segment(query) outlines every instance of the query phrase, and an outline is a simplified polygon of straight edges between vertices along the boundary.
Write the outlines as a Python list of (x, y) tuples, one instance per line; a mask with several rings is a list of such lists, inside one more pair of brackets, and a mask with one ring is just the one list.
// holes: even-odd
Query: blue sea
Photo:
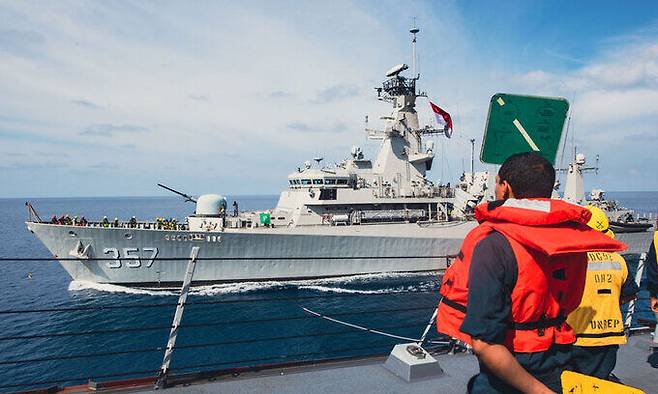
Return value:
[[(398, 340), (361, 331), (314, 317), (303, 311), (303, 307), (355, 324), (410, 338), (419, 338), (429, 320), (437, 301), (440, 278), (434, 275), (380, 275), (303, 281), (227, 284), (195, 288), (189, 298), (171, 367), (173, 373), (204, 371), (305, 360), (387, 353)], [(86, 383), (89, 379), (101, 381), (155, 375), (161, 363), (178, 297), (175, 292), (131, 289), (115, 286), (74, 282), (56, 261), (4, 261), (0, 283), (0, 391), (15, 391), (21, 389)], [(107, 217), (127, 220), (133, 215), (142, 220), (161, 216), (182, 219), (193, 211), (193, 205), (175, 197), (145, 197), (141, 198), (59, 198), (30, 200), (43, 219), (62, 214), (83, 215), (89, 220)], [(27, 214), (23, 199), (0, 199), (0, 258), (51, 258), (50, 252), (24, 227)], [(658, 213), (658, 192), (610, 192), (607, 196), (618, 200), (625, 206), (647, 215)], [(276, 204), (277, 196), (239, 196), (228, 200), (236, 199), (243, 210), (271, 208)], [(653, 320), (645, 298), (638, 304), (636, 317)], [(632, 271), (638, 256), (631, 256), (629, 261)], [(71, 309), (64, 311), (51, 311), (47, 309)]]

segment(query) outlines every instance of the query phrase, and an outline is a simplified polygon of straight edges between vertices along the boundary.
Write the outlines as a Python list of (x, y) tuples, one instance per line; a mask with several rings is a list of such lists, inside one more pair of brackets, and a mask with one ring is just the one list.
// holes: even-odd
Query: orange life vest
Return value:
[(504, 344), (510, 350), (516, 352), (536, 352), (548, 350), (552, 344), (572, 344), (576, 339), (573, 330), (565, 322), (567, 315), (579, 305), (584, 288), (587, 266), (587, 251), (593, 250), (610, 251), (621, 251), (627, 246), (585, 226), (591, 215), (588, 209), (559, 200), (543, 199), (509, 200), (481, 204), (476, 207), (476, 217), (481, 224), (470, 232), (464, 240), (460, 254), (444, 274), (440, 292), (443, 297), (439, 304), (437, 316), (438, 331), (468, 343), (472, 342), (468, 334), (461, 332), (460, 328), (468, 308), (468, 275), (473, 252), (478, 242), (494, 231), (501, 233), (509, 242), (518, 266), (516, 284), (511, 293), (511, 317)]

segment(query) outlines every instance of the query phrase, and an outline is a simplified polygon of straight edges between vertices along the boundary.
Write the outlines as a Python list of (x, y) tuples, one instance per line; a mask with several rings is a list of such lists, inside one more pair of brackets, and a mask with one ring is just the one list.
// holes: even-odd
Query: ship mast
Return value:
[(417, 80), (419, 79), (419, 75), (417, 71), (417, 63), (416, 40), (416, 34), (421, 30), (416, 27), (415, 19), (416, 19), (414, 16), (414, 25), (412, 29), (410, 29), (410, 33), (413, 35), (412, 44), (412, 63), (413, 79)]

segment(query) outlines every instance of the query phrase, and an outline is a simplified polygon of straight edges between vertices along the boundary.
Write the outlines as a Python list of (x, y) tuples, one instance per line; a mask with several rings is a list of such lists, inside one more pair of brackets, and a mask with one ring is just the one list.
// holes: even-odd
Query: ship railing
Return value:
[[(111, 222), (107, 223), (100, 221), (87, 221), (86, 223), (74, 222), (68, 225), (79, 227), (106, 228), (138, 229), (148, 229), (171, 230), (182, 231), (189, 230), (189, 225), (186, 223), (178, 223), (150, 221), (140, 221), (133, 223), (126, 221), (121, 221), (118, 223)], [(49, 224), (62, 225), (61, 223), (51, 223)]]
[[(423, 341), (419, 338), (437, 306), (439, 281), (437, 276), (430, 287), (401, 286), (382, 292), (373, 291), (300, 294), (300, 290), (278, 291), (266, 296), (234, 294), (226, 294), (210, 299), (192, 294), (191, 299), (179, 298), (177, 303), (166, 297), (149, 298), (146, 302), (131, 301), (125, 304), (97, 303), (95, 296), (87, 299), (75, 297), (70, 302), (39, 308), (17, 308), (0, 310), (0, 315), (5, 322), (14, 320), (33, 321), (32, 316), (40, 316), (44, 326), (53, 321), (68, 323), (67, 328), (55, 329), (40, 328), (39, 324), (19, 325), (0, 334), (0, 346), (17, 348), (26, 343), (24, 357), (0, 355), (0, 378), (11, 370), (13, 376), (25, 376), (25, 379), (0, 379), (0, 392), (41, 389), (53, 392), (76, 385), (78, 390), (100, 390), (111, 387), (149, 386), (157, 383), (162, 361), (169, 353), (170, 368), (165, 387), (270, 368), (351, 358), (360, 358), (387, 355), (394, 345), (404, 342), (424, 342), (425, 348), (436, 354), (462, 349), (458, 343), (431, 330), (432, 334)], [(648, 321), (633, 319), (633, 313), (648, 312), (647, 295), (644, 291), (629, 313), (634, 324), (630, 331), (647, 330)], [(84, 372), (55, 376), (49, 371), (68, 365), (90, 365)], [(120, 316), (152, 316), (143, 324), (127, 325), (116, 319)], [(52, 353), (39, 352), (39, 344), (62, 340), (62, 346), (51, 347)], [(75, 350), (76, 341), (86, 344), (98, 342), (95, 350)], [(186, 317), (182, 320), (171, 322), (172, 311), (181, 310), (184, 305)], [(3, 257), (1, 261), (57, 261), (51, 258), (12, 259)], [(644, 261), (639, 261), (635, 277), (638, 282), (642, 280)], [(70, 328), (83, 321), (95, 323), (89, 328)], [(170, 343), (173, 331), (180, 337), (178, 342)], [(116, 348), (107, 348), (108, 343), (121, 344)], [(132, 368), (119, 368), (117, 364), (132, 365)], [(248, 312), (236, 318), (236, 311)], [(175, 260), (158, 256), (157, 260)], [(213, 350), (202, 354), (201, 349)]]

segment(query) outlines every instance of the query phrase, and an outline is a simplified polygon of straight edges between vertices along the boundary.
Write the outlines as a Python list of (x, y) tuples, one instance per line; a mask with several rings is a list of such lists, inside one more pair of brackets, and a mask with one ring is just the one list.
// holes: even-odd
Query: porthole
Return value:
[(125, 233), (124, 236), (126, 239), (132, 239), (133, 237), (134, 236), (130, 233)]
[(68, 232), (69, 236), (74, 237), (75, 237), (78, 235), (73, 231), (72, 230)]

